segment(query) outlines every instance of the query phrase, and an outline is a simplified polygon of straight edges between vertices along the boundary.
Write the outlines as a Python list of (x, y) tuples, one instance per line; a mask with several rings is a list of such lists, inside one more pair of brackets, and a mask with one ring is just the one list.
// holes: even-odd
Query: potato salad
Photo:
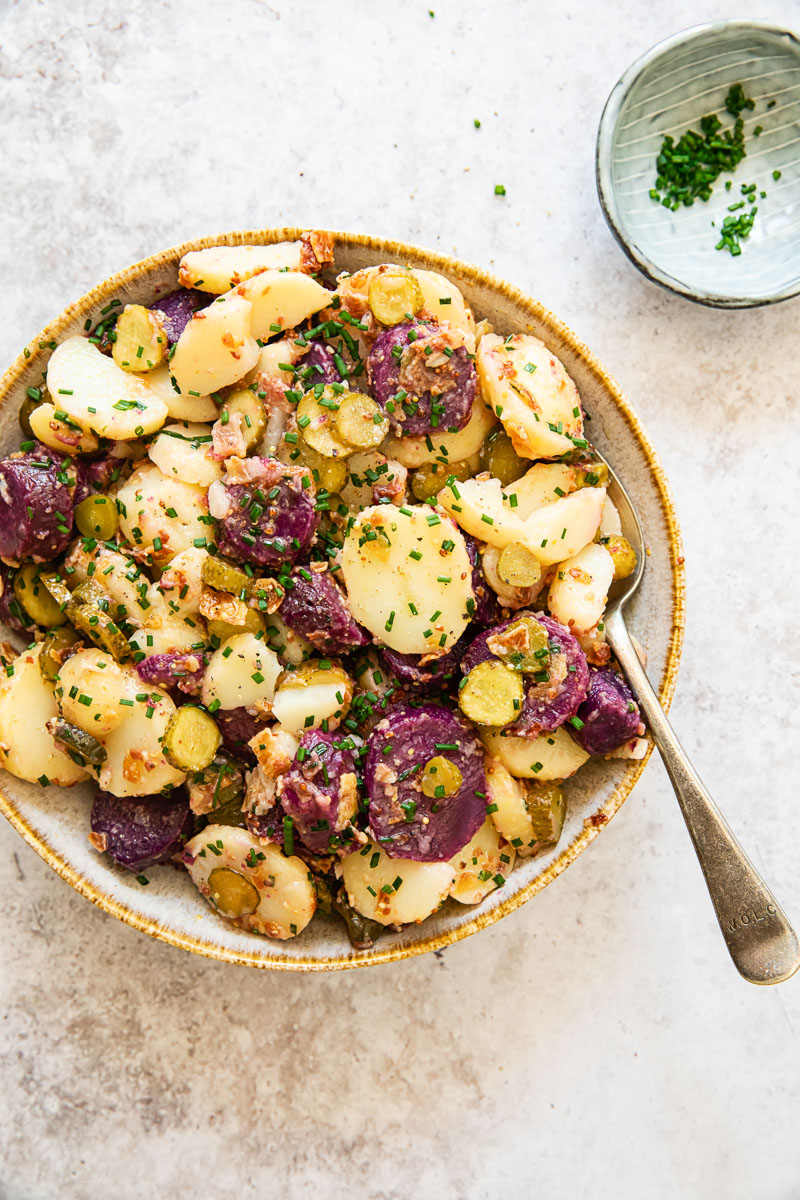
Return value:
[(6, 629), (0, 676), (0, 766), (41, 788), (94, 784), (86, 834), (97, 853), (146, 884), (156, 864), (179, 866), (217, 916), (251, 933), (284, 940), (301, 935), (318, 909), (341, 917), (354, 948), (367, 950), (382, 933), (425, 920), (445, 903), (476, 905), (506, 884), (516, 862), (552, 847), (562, 834), (568, 797), (562, 784), (592, 756), (640, 757), (646, 744), (639, 708), (604, 639), (603, 615), (610, 586), (637, 566), (607, 491), (608, 471), (588, 444), (579, 390), (556, 355), (533, 334), (496, 330), (473, 314), (456, 284), (436, 272), (389, 263), (337, 274), (331, 235), (314, 231), (289, 244), (217, 246), (184, 254), (172, 286), (138, 304), (109, 304), (80, 334), (54, 345), (43, 377), (20, 408), (21, 446), (0, 462), (0, 615)]

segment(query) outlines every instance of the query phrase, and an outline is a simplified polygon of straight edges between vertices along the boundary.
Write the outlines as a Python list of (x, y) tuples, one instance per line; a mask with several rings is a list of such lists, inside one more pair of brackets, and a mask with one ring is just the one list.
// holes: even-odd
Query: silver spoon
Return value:
[(764, 881), (748, 859), (692, 765), (671, 726), (633, 646), (623, 615), (624, 606), (637, 589), (643, 576), (646, 554), (642, 525), (630, 497), (603, 455), (596, 452), (609, 469), (609, 494), (619, 511), (623, 533), (636, 552), (637, 571), (614, 587), (604, 619), (607, 638), (632, 688), (672, 783), (702, 869), (728, 951), (742, 977), (755, 984), (774, 984), (790, 978), (800, 968), (800, 944), (793, 928)]

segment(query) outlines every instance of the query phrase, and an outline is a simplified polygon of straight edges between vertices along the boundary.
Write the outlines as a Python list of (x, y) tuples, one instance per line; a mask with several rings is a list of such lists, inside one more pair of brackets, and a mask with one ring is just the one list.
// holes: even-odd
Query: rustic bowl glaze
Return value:
[[(590, 762), (568, 785), (568, 814), (561, 840), (550, 852), (517, 865), (506, 884), (475, 909), (449, 900), (435, 916), (398, 934), (387, 933), (371, 951), (353, 951), (340, 920), (318, 914), (307, 930), (293, 942), (274, 941), (240, 931), (211, 912), (184, 873), (167, 866), (150, 870), (148, 887), (92, 850), (88, 840), (91, 787), (85, 784), (72, 789), (42, 788), (0, 772), (0, 811), (42, 858), (83, 896), (135, 928), (178, 947), (226, 962), (283, 970), (333, 970), (389, 962), (443, 947), (490, 925), (523, 904), (560, 874), (594, 839), (626, 799), (644, 769), (645, 761)], [(578, 338), (540, 303), (478, 268), (407, 244), (356, 234), (336, 233), (336, 264), (339, 271), (390, 261), (439, 271), (458, 283), (476, 314), (505, 332), (529, 331), (544, 339), (573, 375), (590, 418), (589, 436), (609, 458), (629, 490), (641, 514), (650, 549), (644, 581), (630, 609), (629, 626), (647, 650), (649, 673), (666, 707), (674, 692), (683, 633), (684, 587), (680, 533), (669, 488), (660, 463), (634, 411), (616, 383)], [(0, 380), (0, 451), (5, 454), (19, 447), (17, 413), (27, 387), (38, 383), (50, 350), (48, 343), (79, 333), (115, 297), (123, 303), (148, 302), (176, 285), (178, 260), (186, 251), (219, 244), (265, 243), (297, 238), (302, 230), (287, 228), (234, 232), (192, 241), (156, 254), (112, 276), (71, 305), (31, 342)]]

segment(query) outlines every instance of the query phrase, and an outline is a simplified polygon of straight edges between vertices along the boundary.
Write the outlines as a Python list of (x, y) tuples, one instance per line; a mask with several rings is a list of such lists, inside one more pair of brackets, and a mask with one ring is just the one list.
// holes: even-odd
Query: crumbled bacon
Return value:
[(300, 270), (308, 274), (316, 273), (323, 267), (333, 262), (334, 252), (334, 239), (330, 233), (322, 231), (308, 231), (301, 236), (301, 253)]
[(247, 452), (247, 444), (243, 429), (244, 417), (240, 412), (229, 413), (229, 419), (224, 425), (221, 420), (216, 421), (212, 427), (212, 448), (210, 457), (220, 462), (234, 455), (244, 458)]
[(88, 840), (92, 847), (100, 853), (106, 852), (108, 847), (108, 838), (106, 832), (98, 832), (92, 831), (87, 835)]

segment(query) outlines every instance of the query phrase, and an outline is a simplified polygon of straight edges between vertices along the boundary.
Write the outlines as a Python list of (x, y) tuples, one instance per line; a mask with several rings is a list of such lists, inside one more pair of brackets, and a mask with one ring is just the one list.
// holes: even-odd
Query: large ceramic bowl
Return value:
[[(589, 762), (568, 785), (568, 815), (559, 846), (516, 867), (506, 884), (474, 909), (449, 900), (436, 915), (397, 934), (388, 933), (369, 951), (352, 951), (340, 920), (319, 914), (296, 941), (280, 942), (245, 933), (213, 914), (184, 873), (167, 866), (149, 871), (148, 887), (92, 850), (88, 838), (91, 787), (43, 789), (0, 772), (0, 809), (20, 834), (56, 872), (87, 898), (133, 927), (176, 946), (231, 963), (286, 970), (333, 970), (388, 962), (446, 946), (506, 916), (555, 879), (593, 841), (629, 795), (647, 761), (627, 762)], [(648, 670), (666, 706), (675, 687), (683, 630), (683, 577), (680, 536), (668, 486), (658, 459), (634, 411), (615, 382), (575, 335), (539, 303), (474, 266), (404, 244), (355, 234), (336, 234), (336, 267), (345, 271), (390, 260), (439, 271), (457, 282), (478, 318), (487, 318), (504, 332), (531, 331), (546, 341), (574, 376), (590, 418), (589, 435), (619, 472), (641, 513), (650, 550), (643, 584), (628, 611), (630, 627), (648, 652)], [(33, 339), (0, 381), (0, 452), (7, 453), (19, 446), (17, 413), (27, 387), (38, 383), (50, 351), (49, 344), (80, 332), (112, 300), (146, 303), (177, 281), (177, 262), (186, 251), (216, 244), (264, 243), (298, 238), (298, 228), (236, 232), (190, 242), (155, 255), (116, 274), (78, 300)]]

